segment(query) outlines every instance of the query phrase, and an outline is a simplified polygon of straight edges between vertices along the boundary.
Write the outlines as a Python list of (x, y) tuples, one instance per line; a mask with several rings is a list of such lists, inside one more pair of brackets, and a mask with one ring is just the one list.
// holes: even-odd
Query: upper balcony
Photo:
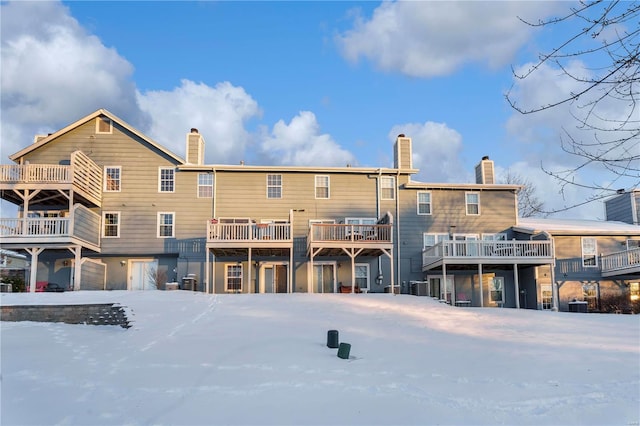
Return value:
[(452, 265), (470, 265), (483, 264), (505, 265), (521, 264), (538, 265), (554, 263), (554, 250), (552, 241), (536, 241), (532, 240), (520, 241), (515, 240), (509, 241), (466, 241), (444, 241), (423, 250), (423, 271), (441, 267), (443, 264)]
[(16, 205), (20, 205), (24, 203), (23, 195), (15, 191), (34, 191), (30, 194), (29, 203), (55, 205), (68, 204), (69, 200), (61, 191), (73, 191), (74, 198), (73, 203), (77, 202), (93, 206), (100, 206), (102, 195), (102, 169), (86, 155), (80, 151), (76, 151), (71, 154), (70, 165), (50, 164), (28, 164), (0, 165), (0, 187), (2, 198)]
[(79, 204), (75, 204), (67, 217), (31, 218), (0, 218), (0, 243), (4, 249), (18, 249), (26, 247), (63, 247), (67, 245), (79, 245), (97, 252), (100, 252), (100, 226), (101, 220), (100, 215)]
[(229, 256), (244, 255), (250, 247), (256, 256), (268, 256), (275, 255), (282, 256), (289, 255), (293, 245), (293, 241), (290, 223), (256, 223), (248, 219), (232, 221), (236, 223), (228, 223), (222, 222), (217, 219), (211, 219), (207, 225), (207, 247), (213, 250), (217, 256)]
[(601, 256), (601, 272), (603, 277), (608, 277), (640, 273), (640, 247)]
[(389, 223), (367, 224), (327, 224), (319, 223), (310, 225), (308, 240), (308, 251), (311, 252), (317, 250), (326, 256), (337, 256), (345, 254), (343, 249), (354, 249), (358, 251), (358, 255), (363, 256), (373, 256), (380, 255), (380, 250), (391, 250), (393, 247), (393, 225)]

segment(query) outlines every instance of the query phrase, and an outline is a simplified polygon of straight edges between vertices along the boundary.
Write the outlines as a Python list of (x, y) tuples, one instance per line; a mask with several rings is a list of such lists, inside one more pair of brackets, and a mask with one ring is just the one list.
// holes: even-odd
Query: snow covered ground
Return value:
[[(457, 308), (441, 304), (427, 297), (381, 294), (208, 295), (181, 291), (1, 294), (0, 304), (49, 304), (117, 302), (127, 307), (133, 321), (133, 328), (26, 322), (1, 322), (1, 425), (406, 425), (494, 425), (638, 425), (640, 421), (640, 316), (564, 313), (506, 309)], [(337, 358), (337, 350), (326, 347), (328, 330), (338, 329), (340, 341), (352, 344), (349, 360)]]

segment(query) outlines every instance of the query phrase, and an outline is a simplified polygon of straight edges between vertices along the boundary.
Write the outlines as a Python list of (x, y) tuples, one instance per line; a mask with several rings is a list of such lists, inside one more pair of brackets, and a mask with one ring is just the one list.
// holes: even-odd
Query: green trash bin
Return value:
[(342, 359), (349, 359), (350, 350), (351, 346), (349, 343), (340, 343), (339, 346), (337, 356)]

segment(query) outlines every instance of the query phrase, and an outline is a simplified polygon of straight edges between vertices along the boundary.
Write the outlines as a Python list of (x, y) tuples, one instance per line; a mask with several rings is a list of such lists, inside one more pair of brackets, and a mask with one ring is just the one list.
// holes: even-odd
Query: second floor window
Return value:
[(282, 175), (276, 174), (268, 174), (267, 177), (267, 198), (272, 199), (277, 199), (282, 198)]
[(465, 194), (466, 204), (466, 215), (480, 215), (480, 193), (473, 193), (469, 192)]
[(329, 199), (329, 176), (323, 175), (316, 175), (315, 178), (315, 199)]
[(582, 262), (583, 266), (588, 267), (597, 267), (597, 243), (596, 238), (592, 237), (583, 237), (582, 240)]
[(158, 187), (159, 192), (174, 192), (175, 185), (174, 178), (174, 168), (160, 168), (159, 171), (159, 189)]
[(431, 192), (417, 192), (417, 215), (431, 215), (432, 212), (431, 207)]
[(436, 233), (424, 233), (423, 236), (423, 244), (424, 248), (431, 247), (443, 241), (448, 241), (450, 238), (449, 234), (441, 233), (440, 234)]
[(175, 232), (174, 219), (175, 213), (162, 212), (158, 214), (158, 237), (162, 238), (175, 237)]
[(104, 191), (109, 192), (119, 192), (121, 189), (121, 167), (117, 166), (111, 167), (105, 167), (104, 176)]
[(103, 237), (110, 238), (116, 238), (120, 236), (120, 212), (103, 212)]
[(208, 173), (200, 173), (198, 176), (198, 198), (213, 198), (213, 175)]
[(380, 179), (381, 195), (382, 200), (391, 200), (395, 199), (395, 177), (381, 177)]

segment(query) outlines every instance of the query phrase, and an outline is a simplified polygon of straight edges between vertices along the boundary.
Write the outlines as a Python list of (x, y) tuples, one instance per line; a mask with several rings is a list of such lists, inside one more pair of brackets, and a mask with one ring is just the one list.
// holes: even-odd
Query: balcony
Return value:
[(423, 271), (439, 267), (444, 263), (448, 265), (453, 264), (463, 265), (468, 264), (510, 264), (528, 264), (539, 265), (552, 263), (554, 259), (553, 245), (551, 241), (513, 241), (444, 241), (423, 250)]
[(390, 222), (383, 224), (311, 224), (308, 239), (308, 248), (309, 252), (315, 249), (321, 249), (323, 255), (327, 256), (344, 255), (343, 249), (357, 249), (360, 256), (373, 256), (380, 255), (379, 250), (391, 250), (393, 247), (393, 226)]
[(603, 277), (609, 277), (630, 274), (640, 274), (640, 247), (601, 256), (601, 272)]
[(6, 249), (19, 249), (26, 246), (61, 247), (68, 245), (78, 245), (100, 252), (100, 216), (80, 204), (75, 204), (68, 217), (34, 218), (0, 218), (0, 244)]
[(293, 241), (290, 223), (276, 223), (260, 224), (249, 221), (245, 223), (221, 223), (215, 219), (211, 219), (207, 225), (207, 247), (213, 250), (216, 255), (223, 256), (245, 255), (248, 249), (252, 249), (254, 256), (288, 256), (293, 246)]
[(0, 165), (0, 186), (3, 198), (17, 205), (22, 205), (24, 201), (20, 194), (13, 191), (28, 190), (38, 191), (29, 200), (29, 204), (40, 204), (59, 205), (69, 201), (59, 190), (73, 190), (74, 194), (81, 203), (97, 206), (101, 204), (102, 184), (102, 169), (92, 160), (80, 151), (76, 151), (71, 154), (70, 165), (50, 164), (44, 164)]

